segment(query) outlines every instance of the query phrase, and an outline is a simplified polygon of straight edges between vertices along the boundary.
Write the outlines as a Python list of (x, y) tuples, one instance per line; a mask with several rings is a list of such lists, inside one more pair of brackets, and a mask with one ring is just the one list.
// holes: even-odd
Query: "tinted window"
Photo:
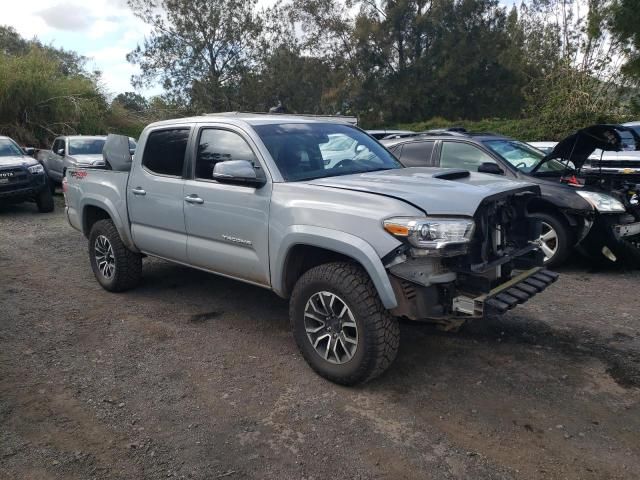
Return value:
[(402, 149), (401, 160), (404, 166), (409, 167), (426, 166), (431, 165), (430, 160), (434, 145), (434, 142), (413, 142), (404, 144)]
[(211, 129), (204, 129), (201, 134), (198, 149), (196, 164), (196, 178), (207, 179), (212, 179), (213, 170), (216, 163), (232, 160), (246, 160), (255, 164), (256, 158), (250, 147), (244, 139), (236, 133), (227, 130)]
[(496, 163), (491, 156), (484, 152), (474, 145), (458, 142), (443, 141), (440, 166), (444, 168), (459, 168), (477, 172), (479, 166), (483, 163)]
[(147, 140), (144, 151), (142, 164), (145, 168), (154, 173), (163, 175), (178, 176), (182, 176), (185, 155), (189, 133), (189, 129), (174, 129), (170, 130), (162, 130), (151, 132)]
[(97, 154), (101, 154), (105, 143), (105, 139), (69, 139), (69, 147), (68, 149), (69, 155), (80, 155)]
[[(326, 177), (400, 168), (399, 162), (383, 147), (366, 134), (358, 129), (347, 125), (335, 123), (295, 123), (291, 124), (279, 124), (257, 125), (253, 127), (269, 151), (283, 177), (288, 181), (295, 181)], [(332, 158), (325, 148), (333, 139), (339, 140), (342, 145), (349, 143), (350, 148), (332, 153), (340, 153)]]

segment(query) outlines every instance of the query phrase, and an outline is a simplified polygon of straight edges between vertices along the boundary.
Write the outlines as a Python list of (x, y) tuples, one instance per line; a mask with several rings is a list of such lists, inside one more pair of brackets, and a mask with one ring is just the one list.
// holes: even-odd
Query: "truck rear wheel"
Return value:
[(290, 319), (296, 343), (305, 359), (318, 374), (336, 383), (347, 385), (353, 385), (375, 378), (384, 372), (395, 359), (399, 344), (399, 322), (384, 308), (370, 278), (362, 268), (350, 263), (337, 262), (317, 266), (305, 272), (295, 285), (290, 302)]
[(54, 211), (54, 202), (52, 194), (48, 185), (46, 188), (42, 189), (40, 193), (35, 197), (36, 204), (39, 212), (44, 213), (48, 213)]
[(124, 245), (116, 228), (111, 220), (100, 220), (93, 225), (89, 237), (89, 255), (92, 269), (96, 278), (102, 287), (109, 291), (120, 292), (133, 288), (139, 283), (142, 272), (142, 256), (138, 253), (131, 251)]

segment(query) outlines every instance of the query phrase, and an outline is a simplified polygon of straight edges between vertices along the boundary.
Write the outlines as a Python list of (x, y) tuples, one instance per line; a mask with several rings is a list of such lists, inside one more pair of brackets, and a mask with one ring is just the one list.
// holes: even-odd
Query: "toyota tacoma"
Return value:
[[(556, 280), (557, 274), (543, 269), (538, 239), (540, 224), (526, 215), (526, 204), (539, 196), (539, 186), (461, 170), (403, 167), (385, 148), (361, 130), (338, 119), (332, 121), (289, 115), (229, 113), (153, 123), (143, 130), (136, 155), (130, 158), (126, 136), (109, 135), (103, 153), (112, 170), (69, 168), (64, 182), (68, 221), (88, 238), (90, 263), (99, 284), (113, 292), (131, 289), (140, 281), (144, 256), (154, 256), (264, 287), (289, 300), (289, 315), (295, 340), (308, 364), (319, 374), (335, 382), (351, 385), (379, 376), (395, 358), (399, 343), (398, 317), (433, 321), (449, 328), (471, 318), (480, 319), (489, 312), (502, 313), (526, 301)], [(338, 137), (358, 143), (346, 157), (326, 164), (322, 146)]]

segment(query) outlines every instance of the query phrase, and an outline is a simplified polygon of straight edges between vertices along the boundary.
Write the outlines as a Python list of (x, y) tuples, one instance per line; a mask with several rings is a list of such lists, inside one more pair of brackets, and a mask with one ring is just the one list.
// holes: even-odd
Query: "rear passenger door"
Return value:
[(405, 167), (417, 167), (434, 166), (432, 159), (435, 143), (434, 141), (416, 141), (414, 142), (409, 142), (399, 145), (397, 150), (393, 151)]
[(259, 175), (265, 175), (264, 166), (256, 154), (257, 150), (250, 139), (242, 131), (226, 126), (203, 126), (196, 136), (195, 160), (190, 179), (185, 182), (185, 218), (188, 237), (187, 245), (189, 264), (222, 274), (266, 286), (270, 284), (268, 248), (268, 220), (271, 191), (270, 179), (266, 177), (267, 183), (259, 188), (250, 185), (221, 183), (213, 179), (212, 173), (215, 165), (220, 162), (235, 160), (246, 160), (251, 162)]
[(187, 147), (191, 131), (189, 127), (155, 129), (149, 133), (143, 148), (141, 164), (134, 164), (128, 181), (127, 201), (133, 239), (137, 247), (145, 253), (180, 262), (187, 263), (187, 240), (184, 216), (184, 174), (186, 161)]

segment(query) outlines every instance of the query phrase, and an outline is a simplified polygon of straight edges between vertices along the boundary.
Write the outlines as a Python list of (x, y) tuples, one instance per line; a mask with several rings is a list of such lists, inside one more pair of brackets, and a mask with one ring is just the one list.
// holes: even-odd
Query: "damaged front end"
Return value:
[[(399, 303), (392, 314), (415, 320), (428, 320), (446, 324), (452, 321), (483, 317), (489, 311), (503, 313), (519, 304), (523, 303), (555, 281), (559, 275), (542, 268), (543, 256), (536, 239), (540, 236), (540, 223), (527, 215), (527, 202), (538, 195), (538, 187), (529, 186), (485, 199), (478, 208), (473, 218), (441, 219), (442, 224), (448, 223), (451, 228), (414, 223), (413, 228), (401, 229), (397, 218), (385, 223), (385, 229), (397, 236), (404, 237), (407, 241), (384, 259)], [(427, 219), (433, 224), (438, 223), (438, 217)]]

